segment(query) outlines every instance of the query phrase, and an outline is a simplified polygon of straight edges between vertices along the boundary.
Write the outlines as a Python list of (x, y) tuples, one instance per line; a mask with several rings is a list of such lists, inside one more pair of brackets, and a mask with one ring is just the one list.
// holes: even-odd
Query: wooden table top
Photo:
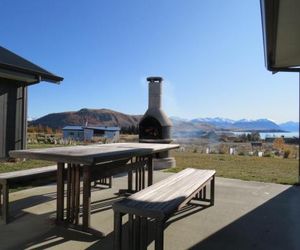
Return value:
[(44, 160), (59, 162), (71, 163), (84, 164), (89, 165), (107, 161), (129, 158), (136, 156), (141, 156), (153, 154), (174, 149), (179, 148), (179, 144), (137, 143), (114, 143), (110, 144), (97, 144), (81, 146), (75, 146), (48, 148), (38, 149), (18, 150), (10, 151), (9, 153), (10, 157), (17, 158), (37, 159)]

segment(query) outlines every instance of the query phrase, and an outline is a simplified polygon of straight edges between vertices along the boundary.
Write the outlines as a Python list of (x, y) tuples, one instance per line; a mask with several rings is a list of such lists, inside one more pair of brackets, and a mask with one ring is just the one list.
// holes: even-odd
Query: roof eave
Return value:
[(40, 72), (36, 71), (32, 71), (32, 70), (19, 67), (12, 65), (11, 65), (0, 63), (0, 68), (1, 68), (14, 72), (16, 72), (29, 75), (34, 77), (37, 80), (31, 83), (36, 83), (41, 81), (45, 81), (58, 84), (62, 81), (63, 81), (64, 78), (57, 76), (53, 74), (47, 74)]
[(280, 0), (260, 0), (261, 12), (262, 27), (263, 39), (264, 51), (265, 61), (265, 65), (268, 70), (274, 73), (281, 72), (300, 72), (300, 67), (296, 66), (286, 65), (288, 66), (280, 67), (276, 66), (276, 58), (277, 38), (276, 40), (278, 29), (279, 7)]

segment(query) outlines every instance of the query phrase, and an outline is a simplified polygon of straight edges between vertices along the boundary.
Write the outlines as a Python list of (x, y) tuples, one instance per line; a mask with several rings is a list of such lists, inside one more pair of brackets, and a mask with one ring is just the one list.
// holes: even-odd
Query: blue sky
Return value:
[(42, 83), (29, 88), (29, 117), (39, 117), (49, 113), (78, 110), (82, 108), (107, 108), (130, 114), (143, 114), (147, 108), (147, 91), (146, 77), (152, 75), (162, 76), (165, 80), (163, 98), (164, 109), (168, 115), (185, 118), (206, 117), (224, 117), (234, 119), (246, 118), (250, 119), (267, 118), (280, 122), (291, 120), (297, 121), (299, 114), (299, 75), (295, 73), (281, 73), (273, 75), (265, 69), (264, 63), (259, 0), (212, 0), (208, 1), (194, 0), (149, 0), (107, 1), (91, 0), (87, 1), (29, 0), (24, 1), (0, 0), (0, 44), (50, 71), (66, 79), (59, 85)]

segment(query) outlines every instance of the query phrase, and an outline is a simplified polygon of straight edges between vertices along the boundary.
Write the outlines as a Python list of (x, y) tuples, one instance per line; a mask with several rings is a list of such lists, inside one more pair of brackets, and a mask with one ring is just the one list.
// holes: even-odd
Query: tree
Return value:
[(273, 148), (274, 148), (280, 151), (284, 150), (285, 146), (285, 142), (283, 138), (281, 136), (280, 138), (276, 138), (273, 143)]

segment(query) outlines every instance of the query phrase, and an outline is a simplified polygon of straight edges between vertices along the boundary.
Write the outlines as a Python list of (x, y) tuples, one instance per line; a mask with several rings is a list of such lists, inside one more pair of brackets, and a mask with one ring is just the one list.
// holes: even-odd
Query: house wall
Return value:
[(84, 132), (84, 140), (89, 141), (91, 141), (93, 137), (94, 133), (95, 132), (91, 129), (86, 129), (85, 127)]
[(8, 152), (11, 150), (18, 150), (26, 148), (27, 126), (27, 88), (25, 84), (21, 83), (11, 80), (0, 78), (0, 159), (5, 159), (9, 158)]
[(104, 136), (106, 138), (115, 140), (119, 140), (119, 131), (105, 131)]
[(84, 131), (82, 130), (63, 130), (63, 139), (69, 140), (73, 140), (82, 141), (84, 140)]

